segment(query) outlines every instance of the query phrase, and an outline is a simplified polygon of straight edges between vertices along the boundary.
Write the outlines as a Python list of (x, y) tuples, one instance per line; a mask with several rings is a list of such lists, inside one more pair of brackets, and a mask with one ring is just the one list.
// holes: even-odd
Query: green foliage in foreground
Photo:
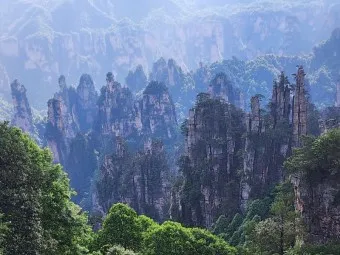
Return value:
[(178, 255), (183, 254), (192, 255), (196, 254), (213, 255), (223, 255), (236, 254), (236, 249), (227, 244), (223, 239), (216, 236), (206, 230), (195, 228), (187, 228), (176, 222), (167, 221), (160, 225), (144, 215), (138, 216), (134, 210), (123, 204), (118, 203), (111, 208), (109, 213), (105, 219), (103, 224), (103, 228), (99, 231), (94, 247), (105, 254), (112, 254), (107, 252), (114, 246), (117, 245), (121, 246), (125, 249), (129, 249), (144, 255)]
[(52, 165), (52, 156), (48, 150), (39, 148), (29, 137), (16, 128), (9, 127), (7, 123), (0, 123), (0, 211), (3, 215), (3, 221), (8, 229), (3, 236), (3, 255), (24, 254), (82, 254), (91, 238), (91, 232), (90, 227), (86, 225), (87, 218), (80, 208), (70, 201), (71, 193), (68, 180), (60, 165)]
[(69, 185), (69, 180), (60, 165), (53, 164), (51, 153), (46, 149), (40, 149), (29, 136), (23, 134), (21, 130), (8, 126), (8, 123), (0, 123), (0, 255), (43, 255), (47, 254), (60, 255), (131, 255), (135, 254), (152, 255), (179, 255), (186, 254), (223, 255), (236, 254), (236, 249), (230, 246), (221, 238), (214, 235), (206, 230), (194, 228), (185, 228), (181, 224), (173, 222), (166, 222), (160, 225), (144, 215), (138, 216), (136, 212), (125, 204), (113, 204), (98, 233), (94, 233), (88, 224), (87, 215), (83, 213), (81, 209), (70, 200), (72, 195)]

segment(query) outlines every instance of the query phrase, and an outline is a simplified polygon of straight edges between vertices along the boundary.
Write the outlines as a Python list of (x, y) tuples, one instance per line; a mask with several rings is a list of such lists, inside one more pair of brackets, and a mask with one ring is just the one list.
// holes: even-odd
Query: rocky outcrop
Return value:
[(247, 114), (246, 118), (246, 122), (247, 134), (245, 141), (245, 149), (243, 161), (243, 177), (241, 181), (240, 190), (240, 205), (242, 210), (245, 210), (252, 190), (253, 179), (256, 173), (256, 166), (258, 163), (258, 149), (254, 145), (253, 140), (260, 138), (262, 132), (264, 131), (263, 126), (263, 117), (261, 112), (260, 101), (259, 96), (255, 96), (251, 98), (251, 113)]
[(238, 156), (241, 152), (243, 148), (242, 134), (245, 130), (243, 113), (233, 106), (217, 99), (211, 99), (209, 94), (199, 94), (195, 108), (189, 112), (189, 118), (184, 128), (185, 142), (185, 152), (180, 161), (180, 170), (183, 175), (183, 182), (180, 189), (180, 198), (175, 200), (178, 202), (177, 211), (172, 205), (172, 214), (181, 215), (181, 221), (189, 225), (205, 226), (210, 227), (217, 217), (223, 213), (232, 214), (239, 210), (239, 182), (237, 174), (237, 169), (241, 168), (242, 162)]
[(240, 108), (244, 108), (244, 104), (241, 100), (241, 95), (240, 91), (233, 87), (232, 83), (230, 82), (225, 74), (226, 73), (218, 73), (211, 82), (209, 86), (208, 90), (212, 97), (224, 99), (227, 102), (234, 105), (235, 106)]
[(95, 89), (94, 83), (90, 75), (84, 73), (80, 78), (79, 84), (76, 90), (77, 94), (77, 100), (76, 111), (78, 122), (79, 127), (77, 128), (82, 132), (87, 132), (92, 129), (98, 110), (97, 104), (98, 96), (97, 92)]
[(243, 154), (243, 172), (241, 180), (241, 190), (240, 194), (241, 204), (241, 209), (245, 211), (248, 200), (256, 198), (261, 196), (267, 192), (278, 183), (284, 179), (284, 170), (282, 166), (284, 161), (290, 154), (292, 132), (290, 127), (291, 105), (291, 96), (290, 85), (286, 76), (282, 72), (274, 83), (273, 92), (269, 106), (268, 113), (261, 109), (260, 103), (262, 96), (258, 95), (251, 98), (251, 111), (246, 120), (247, 128), (247, 132), (245, 138), (245, 150)]
[(178, 89), (182, 87), (184, 78), (184, 74), (182, 70), (173, 59), (169, 59), (167, 62), (164, 58), (160, 58), (159, 60), (154, 63), (150, 77), (150, 80), (161, 82), (170, 88), (174, 87)]
[(279, 77), (279, 81), (275, 81), (274, 83), (272, 96), (271, 103), (271, 114), (273, 117), (273, 127), (274, 127), (279, 123), (277, 122), (284, 121), (289, 122), (289, 118), (291, 113), (292, 108), (291, 105), (291, 97), (290, 99), (291, 91), (289, 84), (288, 78), (284, 75), (283, 71)]
[(175, 60), (171, 59), (167, 61), (163, 58), (161, 58), (153, 64), (152, 71), (150, 75), (150, 81), (156, 81), (165, 85), (169, 90), (176, 105), (177, 114), (180, 119), (185, 117), (190, 106), (188, 102), (194, 101), (196, 94), (194, 91), (195, 87), (194, 81), (192, 75), (183, 71), (181, 67), (177, 64)]
[(16, 80), (11, 83), (12, 98), (14, 109), (14, 115), (11, 122), (12, 125), (18, 127), (27, 133), (32, 134), (34, 133), (34, 127), (32, 111), (27, 98), (26, 93), (26, 89), (24, 85), (20, 84), (18, 80)]
[(116, 144), (116, 151), (111, 155), (106, 156), (103, 164), (100, 169), (99, 177), (96, 183), (97, 196), (97, 208), (105, 214), (113, 204), (119, 202), (123, 202), (128, 204), (135, 209), (138, 213), (147, 215), (157, 220), (164, 220), (168, 213), (169, 203), (169, 169), (167, 165), (166, 158), (162, 143), (149, 140), (145, 145), (143, 150), (135, 154), (131, 154), (121, 138), (117, 137), (115, 142)]
[(337, 83), (336, 88), (336, 100), (335, 105), (336, 107), (340, 107), (340, 79)]
[(295, 193), (295, 207), (302, 217), (305, 225), (307, 234), (306, 239), (307, 243), (319, 244), (323, 244), (331, 242), (338, 242), (340, 238), (340, 181), (339, 174), (331, 175), (323, 175), (323, 177), (313, 181), (313, 179), (305, 173), (300, 173), (292, 176), (291, 180), (293, 184)]
[(46, 136), (48, 145), (52, 151), (56, 162), (61, 163), (65, 166), (70, 149), (70, 144), (73, 138), (75, 138), (78, 132), (88, 132), (92, 128), (97, 111), (96, 100), (97, 102), (97, 96), (92, 79), (89, 75), (85, 74), (81, 76), (77, 89), (67, 86), (65, 78), (63, 75), (59, 77), (59, 83), (60, 91), (54, 95), (54, 98), (48, 101), (48, 121), (46, 129)]
[(146, 87), (144, 91), (141, 99), (137, 101), (136, 106), (137, 111), (136, 120), (137, 126), (141, 131), (142, 135), (145, 137), (150, 137), (159, 139), (164, 140), (172, 140), (176, 138), (177, 134), (177, 121), (175, 107), (171, 96), (169, 92), (167, 87), (163, 84), (158, 82), (153, 81)]
[(127, 88), (122, 87), (120, 83), (114, 81), (114, 77), (112, 73), (108, 73), (106, 78), (107, 84), (101, 90), (101, 94), (98, 101), (98, 106), (99, 110), (95, 125), (95, 129), (99, 134), (103, 135), (107, 135), (120, 136), (125, 138), (132, 135), (136, 135), (138, 129), (142, 129), (141, 125), (135, 123), (136, 117), (134, 106), (134, 102), (131, 91)]
[(147, 81), (147, 77), (141, 65), (138, 65), (134, 71), (129, 71), (129, 72), (125, 80), (126, 83), (128, 88), (132, 91), (136, 93), (137, 92), (144, 90), (147, 85), (148, 79)]
[(67, 145), (65, 139), (65, 131), (64, 124), (62, 116), (62, 104), (60, 100), (56, 99), (50, 99), (48, 102), (48, 117), (45, 136), (48, 146), (52, 152), (54, 158), (54, 162), (64, 164), (67, 156)]
[(98, 161), (97, 142), (95, 134), (93, 133), (86, 134), (78, 133), (74, 139), (70, 142), (65, 169), (67, 170), (70, 181), (71, 186), (77, 193), (77, 195), (73, 197), (74, 201), (82, 205), (82, 209), (91, 211), (92, 207), (91, 194), (92, 182), (95, 172), (98, 167)]
[(294, 96), (293, 99), (293, 110), (292, 114), (293, 122), (293, 146), (297, 147), (301, 146), (302, 140), (301, 142), (301, 137), (307, 134), (307, 104), (308, 104), (306, 95), (305, 80), (305, 75), (306, 75), (302, 66), (299, 66), (297, 73), (295, 76), (296, 83)]

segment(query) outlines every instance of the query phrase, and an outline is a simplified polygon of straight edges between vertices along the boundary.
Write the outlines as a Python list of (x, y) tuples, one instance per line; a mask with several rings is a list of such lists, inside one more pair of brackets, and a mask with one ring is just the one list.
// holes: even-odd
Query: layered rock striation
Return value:
[(169, 169), (166, 160), (166, 156), (161, 142), (151, 141), (145, 145), (144, 149), (136, 153), (131, 153), (122, 139), (117, 136), (116, 145), (116, 151), (112, 154), (105, 157), (104, 162), (100, 169), (99, 176), (96, 185), (97, 210), (106, 213), (113, 204), (119, 202), (123, 202), (128, 204), (141, 214), (145, 214), (157, 220), (164, 220), (168, 214), (169, 200)]

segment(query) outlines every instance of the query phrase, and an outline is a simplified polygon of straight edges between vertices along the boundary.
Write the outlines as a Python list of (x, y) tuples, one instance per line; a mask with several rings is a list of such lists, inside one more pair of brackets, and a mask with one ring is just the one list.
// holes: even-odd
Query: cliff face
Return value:
[(340, 126), (340, 107), (328, 107), (321, 112), (321, 116), (319, 120), (319, 125), (321, 133), (326, 133), (330, 130), (334, 129), (335, 128), (339, 128)]
[(185, 73), (175, 60), (171, 59), (167, 61), (163, 58), (161, 58), (153, 64), (152, 72), (150, 75), (150, 81), (156, 81), (165, 85), (169, 90), (173, 98), (174, 102), (176, 102), (176, 109), (178, 113), (178, 116), (182, 117), (186, 116), (187, 111), (189, 106), (188, 102), (193, 101), (195, 96), (194, 89), (195, 85), (191, 74)]
[(61, 163), (65, 166), (70, 147), (71, 140), (77, 135), (78, 132), (88, 132), (92, 127), (97, 111), (96, 100), (97, 102), (97, 94), (95, 90), (93, 82), (90, 76), (86, 74), (81, 76), (79, 84), (76, 90), (72, 87), (67, 86), (64, 76), (60, 76), (58, 81), (59, 83), (60, 91), (54, 95), (54, 98), (48, 101), (48, 121), (46, 129), (46, 136), (48, 145), (51, 149), (54, 155), (56, 162)]
[[(102, 89), (99, 101), (99, 117), (96, 123), (97, 132), (102, 137), (110, 138), (109, 144), (103, 145), (101, 153), (103, 158), (100, 162), (99, 178), (96, 183), (96, 192), (93, 197), (93, 206), (98, 211), (106, 213), (113, 203), (120, 202), (127, 203), (140, 213), (146, 214), (158, 220), (163, 220), (168, 215), (169, 199), (169, 167), (165, 152), (169, 149), (173, 151), (172, 147), (177, 135), (177, 122), (175, 108), (167, 87), (160, 83), (153, 81), (145, 88), (141, 97), (135, 101), (129, 89), (122, 88), (120, 84), (114, 81), (111, 72), (107, 76), (107, 86)], [(111, 147), (115, 148), (113, 153), (108, 153)], [(166, 148), (164, 148), (162, 143), (155, 141), (164, 141)]]
[(135, 120), (136, 113), (135, 115), (134, 103), (133, 99), (132, 94), (128, 88), (123, 88), (118, 82), (114, 81), (114, 77), (112, 73), (108, 73), (106, 78), (107, 84), (101, 90), (101, 94), (98, 101), (98, 106), (99, 110), (95, 125), (95, 130), (103, 135), (110, 135), (126, 137), (136, 134), (137, 128), (141, 130), (141, 127), (136, 125)]
[(184, 180), (180, 188), (180, 197), (176, 199), (177, 204), (177, 208), (172, 207), (172, 213), (180, 215), (180, 219), (188, 225), (211, 226), (218, 216), (224, 213), (228, 213), (232, 214), (239, 210), (239, 190), (237, 170), (242, 164), (239, 156), (243, 146), (243, 142), (241, 137), (245, 129), (242, 112), (236, 109), (235, 107), (217, 99), (211, 99), (208, 94), (199, 94), (196, 105), (189, 113), (189, 118), (185, 127), (182, 127), (185, 137), (185, 152), (180, 161), (180, 170), (183, 175)]
[(336, 100), (335, 105), (336, 107), (340, 107), (340, 79), (337, 83), (336, 88)]
[(339, 175), (320, 178), (317, 182), (311, 183), (310, 178), (305, 174), (292, 176), (292, 182), (294, 186), (295, 194), (295, 204), (297, 210), (301, 215), (307, 228), (307, 241), (311, 243), (326, 243), (332, 241), (336, 241), (340, 239), (340, 206), (339, 202), (340, 186), (339, 184), (340, 180)]
[(136, 104), (137, 114), (136, 123), (140, 123), (142, 127), (141, 131), (143, 136), (147, 136), (164, 140), (168, 140), (175, 139), (177, 135), (177, 121), (175, 107), (170, 94), (167, 87), (161, 83), (155, 82), (151, 82), (145, 89), (142, 97)]
[(138, 152), (134, 154), (130, 153), (121, 138), (116, 137), (116, 151), (111, 155), (106, 156), (103, 164), (100, 169), (99, 177), (96, 186), (98, 203), (97, 210), (101, 210), (105, 214), (113, 204), (119, 202), (125, 202), (135, 209), (138, 213), (147, 215), (157, 220), (164, 220), (167, 214), (169, 203), (169, 169), (166, 162), (166, 157), (162, 143), (149, 141), (145, 146), (144, 150)]
[[(295, 203), (297, 211), (299, 212), (306, 226), (306, 238), (307, 242), (317, 244), (323, 244), (333, 242), (338, 242), (340, 239), (340, 170), (338, 162), (340, 143), (340, 129), (333, 129), (326, 132), (321, 136), (313, 140), (310, 139), (307, 145), (299, 151), (293, 160), (290, 164), (295, 163), (299, 164), (292, 175), (291, 180), (294, 186), (295, 196)], [(340, 117), (340, 109), (338, 108), (337, 113)], [(301, 159), (301, 162), (295, 161)]]
[(243, 172), (241, 184), (241, 208), (245, 210), (247, 202), (250, 198), (256, 198), (267, 192), (278, 183), (283, 180), (285, 174), (282, 165), (285, 159), (289, 156), (291, 145), (291, 130), (290, 126), (291, 106), (290, 91), (288, 79), (282, 72), (277, 81), (274, 82), (272, 98), (269, 107), (269, 111), (265, 112), (260, 105), (261, 95), (254, 96), (251, 100), (251, 112), (247, 117), (246, 121), (247, 125), (247, 132), (245, 140), (245, 148), (243, 162)]
[(20, 84), (18, 80), (16, 80), (11, 83), (12, 99), (13, 104), (14, 108), (14, 116), (13, 116), (11, 124), (14, 126), (21, 128), (24, 132), (31, 134), (33, 134), (34, 130), (33, 117), (30, 105), (29, 104), (26, 94), (26, 89), (24, 85)]
[(129, 72), (125, 80), (126, 83), (129, 89), (134, 92), (138, 92), (144, 89), (147, 85), (147, 77), (141, 65), (138, 65), (134, 71), (129, 71)]
[(93, 81), (90, 75), (84, 73), (80, 78), (79, 84), (76, 90), (77, 94), (77, 105), (76, 109), (78, 122), (79, 127), (77, 128), (82, 132), (86, 132), (92, 129), (94, 122), (96, 114), (97, 116), (98, 109), (97, 105), (98, 95), (95, 88)]
[(297, 147), (302, 145), (301, 144), (301, 139), (300, 139), (302, 136), (307, 134), (307, 100), (306, 95), (305, 82), (304, 80), (306, 75), (302, 66), (300, 66), (295, 77), (296, 82), (295, 93), (293, 100), (293, 145)]
[(181, 159), (180, 170), (183, 175), (183, 182), (178, 190), (172, 194), (173, 204), (171, 214), (188, 224), (210, 227), (219, 214), (232, 215), (240, 210), (244, 210), (249, 200), (264, 196), (287, 176), (283, 164), (287, 157), (291, 155), (292, 148), (300, 145), (301, 137), (307, 133), (307, 105), (306, 92), (304, 86), (304, 75), (303, 68), (299, 67), (296, 77), (297, 85), (292, 95), (292, 87), (283, 72), (274, 83), (273, 92), (269, 106), (265, 109), (261, 108), (262, 95), (257, 95), (251, 98), (251, 112), (244, 117), (243, 111), (237, 109), (232, 105), (240, 103), (240, 95), (227, 80), (223, 73), (217, 75), (210, 85), (209, 94), (200, 93), (195, 106), (189, 113), (189, 118), (182, 127), (185, 138), (185, 152)]

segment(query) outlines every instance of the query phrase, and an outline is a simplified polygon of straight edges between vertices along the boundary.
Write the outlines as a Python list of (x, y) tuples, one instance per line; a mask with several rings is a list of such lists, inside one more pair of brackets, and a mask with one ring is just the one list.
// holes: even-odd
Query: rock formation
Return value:
[(243, 102), (241, 102), (241, 96), (240, 91), (234, 88), (231, 83), (228, 79), (226, 75), (223, 73), (218, 73), (211, 82), (208, 89), (209, 93), (214, 97), (223, 99), (227, 102), (234, 105), (235, 106), (241, 108), (243, 108)]
[(123, 140), (119, 137), (116, 138), (116, 151), (111, 155), (106, 156), (103, 164), (100, 169), (99, 177), (96, 183), (96, 187), (99, 209), (105, 214), (113, 204), (119, 202), (123, 202), (128, 204), (135, 209), (138, 213), (147, 215), (157, 220), (163, 220), (168, 213), (169, 201), (169, 169), (167, 165), (166, 158), (162, 143), (150, 140), (145, 146), (144, 150), (133, 154), (130, 153)]
[(141, 99), (136, 103), (137, 115), (136, 123), (141, 123), (142, 127), (141, 131), (143, 136), (146, 136), (164, 140), (170, 140), (176, 138), (177, 134), (177, 121), (175, 107), (170, 94), (167, 87), (163, 84), (158, 82), (153, 81), (146, 87), (144, 91)]
[(293, 110), (292, 114), (293, 118), (293, 146), (297, 147), (301, 145), (301, 137), (307, 134), (307, 101), (305, 85), (305, 75), (306, 75), (302, 66), (299, 66), (298, 69), (297, 74), (295, 74), (296, 85), (293, 100)]
[(241, 200), (241, 209), (245, 210), (248, 200), (259, 197), (267, 192), (278, 183), (284, 179), (284, 171), (282, 165), (285, 159), (290, 155), (291, 141), (291, 135), (290, 121), (291, 111), (290, 86), (287, 77), (282, 73), (274, 83), (272, 96), (267, 113), (260, 107), (261, 95), (254, 96), (251, 100), (251, 111), (246, 120), (247, 128), (247, 132), (245, 140), (245, 148), (243, 160), (243, 173), (241, 183), (241, 190), (240, 194)]
[(14, 126), (18, 127), (27, 133), (32, 134), (34, 133), (34, 127), (32, 111), (27, 98), (26, 93), (26, 89), (24, 85), (20, 84), (18, 80), (14, 80), (11, 84), (12, 99), (14, 108), (14, 116), (13, 116), (11, 124)]
[(246, 122), (247, 134), (245, 141), (245, 151), (243, 161), (243, 177), (241, 182), (240, 201), (241, 210), (245, 209), (251, 193), (253, 180), (251, 179), (257, 174), (255, 169), (258, 162), (258, 148), (255, 147), (252, 140), (259, 139), (263, 131), (263, 117), (261, 113), (260, 102), (259, 96), (255, 96), (251, 98), (251, 113), (247, 114), (246, 118)]
[(50, 99), (48, 102), (48, 121), (46, 126), (46, 130), (45, 137), (47, 141), (47, 144), (53, 154), (54, 160), (57, 164), (58, 163), (64, 164), (67, 156), (67, 147), (64, 135), (65, 131), (64, 124), (62, 116), (62, 105), (60, 100), (56, 99)]
[(126, 83), (129, 89), (135, 93), (141, 91), (147, 86), (147, 81), (148, 83), (147, 77), (141, 65), (138, 65), (134, 71), (129, 71), (129, 72), (125, 80)]
[(273, 88), (272, 98), (271, 103), (271, 108), (273, 119), (273, 125), (275, 127), (279, 121), (288, 121), (291, 113), (291, 100), (290, 96), (291, 94), (291, 90), (289, 86), (289, 82), (287, 77), (283, 74), (283, 71), (279, 77), (279, 81), (275, 81)]
[(189, 106), (188, 102), (194, 101), (196, 94), (194, 81), (192, 75), (187, 73), (183, 72), (182, 68), (172, 59), (169, 59), (167, 62), (163, 57), (154, 63), (150, 77), (150, 81), (156, 81), (165, 85), (169, 90), (176, 105), (177, 114), (180, 119), (185, 117), (190, 106)]
[(336, 100), (335, 105), (336, 107), (340, 107), (340, 79), (337, 83), (336, 88)]
[(339, 201), (340, 188), (339, 184), (340, 180), (338, 175), (319, 178), (316, 182), (312, 183), (306, 174), (300, 174), (298, 175), (294, 175), (291, 179), (294, 186), (295, 194), (295, 205), (297, 210), (301, 215), (305, 224), (307, 233), (307, 243), (325, 243), (340, 240), (340, 205)]
[(140, 129), (142, 127), (135, 123), (136, 115), (134, 107), (134, 103), (131, 91), (127, 88), (122, 87), (120, 83), (114, 81), (114, 77), (112, 73), (108, 72), (106, 79), (107, 83), (101, 90), (101, 94), (99, 98), (98, 103), (99, 110), (95, 125), (95, 130), (102, 135), (109, 135), (125, 137), (133, 135), (137, 133), (137, 128)]
[(48, 121), (46, 129), (46, 136), (48, 145), (53, 152), (55, 161), (61, 163), (65, 166), (67, 158), (70, 148), (70, 144), (73, 138), (75, 138), (78, 132), (87, 132), (92, 128), (97, 111), (96, 100), (97, 102), (97, 94), (95, 90), (93, 82), (90, 76), (86, 74), (81, 76), (79, 84), (76, 90), (72, 87), (67, 87), (64, 75), (59, 77), (59, 83), (60, 91), (54, 95), (54, 98), (48, 101)]
[(245, 129), (242, 112), (236, 109), (235, 107), (217, 99), (211, 99), (209, 95), (203, 93), (198, 96), (195, 108), (189, 112), (189, 118), (185, 127), (183, 127), (185, 138), (185, 152), (180, 161), (180, 170), (183, 175), (183, 182), (180, 189), (180, 197), (176, 200), (177, 204), (177, 208), (172, 207), (172, 213), (180, 215), (183, 222), (189, 225), (206, 226), (210, 227), (217, 217), (223, 213), (228, 213), (232, 214), (239, 210), (239, 183), (237, 175), (237, 170), (241, 167), (242, 163), (238, 156), (243, 148), (242, 135)]
[(167, 62), (164, 58), (160, 58), (159, 60), (154, 63), (150, 79), (151, 80), (160, 82), (164, 84), (170, 88), (174, 87), (178, 89), (182, 87), (182, 83), (184, 79), (184, 74), (182, 70), (173, 59), (169, 59)]
[(77, 105), (76, 109), (78, 122), (79, 127), (77, 128), (82, 132), (87, 132), (92, 129), (94, 122), (96, 116), (98, 111), (97, 103), (98, 97), (97, 91), (95, 89), (94, 83), (90, 75), (84, 73), (80, 78), (79, 84), (76, 90), (77, 94)]

